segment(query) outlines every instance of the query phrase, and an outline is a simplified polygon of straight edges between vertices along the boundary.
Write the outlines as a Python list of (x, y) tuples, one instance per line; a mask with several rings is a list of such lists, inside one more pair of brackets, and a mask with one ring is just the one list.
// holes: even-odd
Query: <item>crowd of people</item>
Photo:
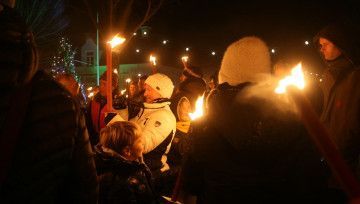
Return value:
[[(357, 203), (360, 199), (360, 192), (350, 193), (342, 185), (339, 175), (334, 175), (328, 162), (313, 143), (291, 100), (274, 92), (275, 82), (290, 73), (289, 65), (286, 61), (272, 62), (267, 44), (261, 38), (254, 36), (245, 36), (229, 45), (224, 54), (218, 74), (211, 76), (208, 84), (204, 78), (204, 69), (185, 62), (177, 87), (166, 74), (156, 73), (141, 77), (138, 83), (130, 83), (125, 97), (118, 91), (118, 74), (112, 73), (112, 83), (113, 103), (109, 111), (107, 104), (107, 77), (105, 72), (100, 78), (99, 91), (84, 109), (78, 97), (79, 87), (71, 75), (64, 74), (54, 78), (38, 68), (38, 55), (32, 33), (24, 21), (13, 8), (13, 0), (0, 0), (0, 87), (2, 94), (0, 120), (0, 154), (1, 160), (0, 183), (0, 203), (7, 203), (236, 203)], [(322, 81), (307, 81), (307, 88), (304, 92), (323, 125), (327, 128), (342, 157), (355, 177), (359, 178), (360, 132), (360, 46), (355, 27), (346, 23), (337, 23), (324, 28), (313, 38), (326, 65)], [(196, 100), (201, 96), (205, 97), (204, 116), (194, 121), (189, 117), (189, 113), (194, 112)], [(113, 110), (127, 110), (126, 117)], [(354, 181), (358, 185), (359, 179)]]

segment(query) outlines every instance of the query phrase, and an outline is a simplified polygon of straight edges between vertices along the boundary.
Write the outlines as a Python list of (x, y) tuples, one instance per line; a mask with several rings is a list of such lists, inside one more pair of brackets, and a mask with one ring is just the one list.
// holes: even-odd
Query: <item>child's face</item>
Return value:
[(141, 136), (139, 135), (137, 135), (133, 145), (131, 149), (131, 155), (133, 159), (139, 159), (137, 158), (142, 157), (143, 149), (144, 145), (143, 147), (143, 140)]

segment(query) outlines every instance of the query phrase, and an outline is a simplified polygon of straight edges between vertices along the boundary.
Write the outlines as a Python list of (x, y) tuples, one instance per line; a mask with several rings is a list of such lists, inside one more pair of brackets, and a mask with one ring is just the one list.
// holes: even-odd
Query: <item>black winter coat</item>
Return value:
[[(244, 83), (235, 88), (226, 83), (220, 85), (209, 97), (208, 113), (204, 118), (193, 125), (193, 145), (184, 167), (184, 190), (198, 197), (200, 203), (232, 203), (236, 202), (253, 203), (278, 203), (313, 202), (321, 200), (320, 196), (326, 187), (326, 171), (304, 128), (292, 112), (278, 109), (274, 103), (264, 98), (250, 97), (244, 97), (245, 89), (252, 86), (248, 83)], [(270, 94), (266, 96), (270, 98), (276, 97)]]
[(112, 154), (106, 151), (103, 151), (103, 147), (100, 145), (95, 146), (96, 156), (96, 162), (100, 185), (100, 196), (99, 203), (122, 203), (126, 204), (137, 203), (158, 203), (158, 199), (152, 187), (153, 182), (150, 170), (145, 164), (137, 161), (129, 161), (117, 154)]

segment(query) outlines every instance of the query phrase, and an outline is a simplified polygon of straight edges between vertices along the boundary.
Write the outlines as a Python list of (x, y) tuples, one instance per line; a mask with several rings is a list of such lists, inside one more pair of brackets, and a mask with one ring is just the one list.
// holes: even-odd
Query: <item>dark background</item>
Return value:
[[(119, 60), (123, 63), (146, 63), (151, 52), (158, 54), (158, 62), (163, 65), (181, 68), (180, 57), (185, 53), (185, 47), (190, 47), (189, 55), (192, 63), (202, 67), (207, 74), (213, 73), (220, 65), (222, 55), (229, 44), (243, 36), (250, 35), (255, 35), (264, 39), (270, 48), (274, 48), (277, 52), (273, 55), (274, 61), (280, 58), (285, 58), (294, 61), (302, 61), (308, 69), (320, 72), (322, 66), (319, 55), (312, 43), (312, 38), (320, 28), (334, 21), (349, 20), (359, 22), (359, 6), (356, 1), (325, 1), (321, 0), (285, 1), (266, 1), (254, 0), (250, 1), (218, 0), (211, 1), (207, 0), (165, 0), (159, 10), (144, 25), (151, 27), (149, 37), (143, 38), (138, 35), (133, 37), (131, 35), (145, 13), (146, 0), (135, 0), (130, 10), (126, 8), (126, 2), (114, 15), (112, 32), (120, 32), (132, 37), (125, 46), (119, 55)], [(101, 38), (103, 42), (108, 34), (108, 19), (105, 1), (92, 1), (96, 3), (85, 5), (82, 0), (67, 2), (67, 14), (69, 18), (69, 26), (66, 32), (76, 47), (80, 47), (85, 41), (86, 35), (95, 37), (96, 27), (94, 12), (101, 10), (100, 18)], [(164, 39), (170, 41), (165, 45), (161, 44)], [(216, 51), (215, 57), (210, 54), (212, 50)], [(305, 40), (310, 42), (309, 46), (304, 45)], [(141, 49), (141, 53), (134, 52), (137, 48)]]

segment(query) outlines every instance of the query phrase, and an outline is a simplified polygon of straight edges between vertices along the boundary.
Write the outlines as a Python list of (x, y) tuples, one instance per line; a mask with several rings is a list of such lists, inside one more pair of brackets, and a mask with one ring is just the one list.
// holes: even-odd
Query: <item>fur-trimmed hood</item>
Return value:
[(252, 36), (250, 37), (245, 37), (231, 44), (227, 49), (223, 57), (219, 74), (219, 85), (226, 82), (231, 85), (234, 86), (244, 82), (258, 82), (263, 74), (270, 74), (271, 70), (271, 62), (270, 58), (269, 49), (263, 40), (257, 37)]

